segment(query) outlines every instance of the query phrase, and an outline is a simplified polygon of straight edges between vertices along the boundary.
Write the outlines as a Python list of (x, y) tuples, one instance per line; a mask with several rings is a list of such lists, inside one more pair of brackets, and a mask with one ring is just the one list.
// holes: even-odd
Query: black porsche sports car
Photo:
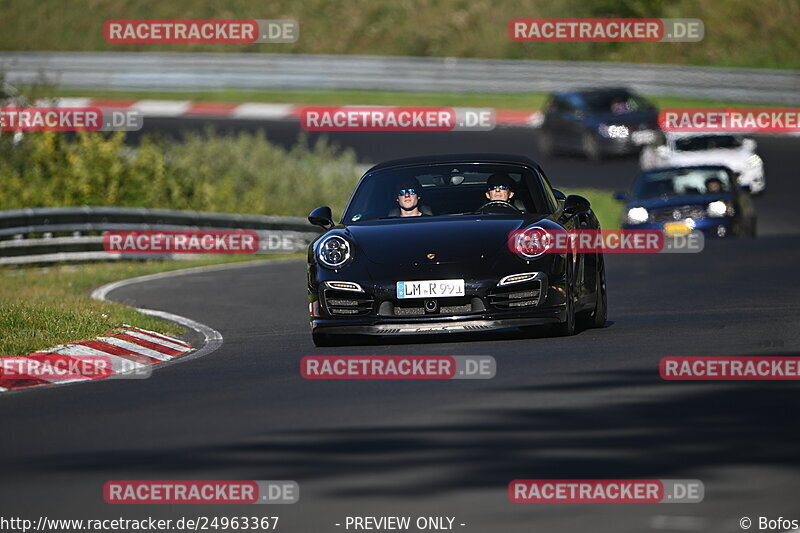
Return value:
[(604, 261), (601, 253), (528, 253), (508, 245), (511, 233), (537, 226), (545, 230), (601, 229), (587, 199), (554, 190), (540, 167), (530, 159), (514, 154), (432, 156), (384, 162), (369, 169), (358, 184), (337, 226), (328, 207), (318, 207), (309, 216), (309, 221), (328, 230), (308, 247), (308, 281), (310, 321), (316, 346), (345, 342), (350, 335), (393, 335), (479, 331), (551, 325), (559, 335), (573, 335), (577, 327), (602, 327), (606, 321), (607, 307)]

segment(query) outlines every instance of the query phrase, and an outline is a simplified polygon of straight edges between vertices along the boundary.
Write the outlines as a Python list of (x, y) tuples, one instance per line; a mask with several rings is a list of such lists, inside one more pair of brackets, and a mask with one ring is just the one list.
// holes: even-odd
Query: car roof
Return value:
[(379, 170), (397, 167), (417, 166), (427, 164), (456, 163), (504, 163), (517, 164), (533, 168), (539, 168), (538, 164), (528, 157), (517, 154), (491, 153), (480, 153), (476, 154), (439, 154), (398, 159), (386, 161), (375, 165), (368, 170), (366, 174)]

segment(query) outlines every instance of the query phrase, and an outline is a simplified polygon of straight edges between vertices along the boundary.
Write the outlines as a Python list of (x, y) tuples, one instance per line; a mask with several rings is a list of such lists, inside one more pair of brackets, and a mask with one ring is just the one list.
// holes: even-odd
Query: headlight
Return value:
[(754, 155), (749, 156), (747, 160), (747, 166), (751, 168), (756, 168), (760, 166), (762, 166), (763, 162), (761, 158), (756, 154), (752, 154)]
[(513, 238), (510, 242), (511, 250), (527, 260), (539, 257), (553, 247), (553, 232), (538, 226), (532, 226), (523, 230), (514, 232)]
[(640, 207), (636, 207), (629, 209), (627, 215), (627, 219), (628, 223), (635, 224), (640, 224), (648, 221), (649, 214), (646, 208)]
[(734, 209), (731, 203), (720, 201), (715, 201), (710, 203), (707, 207), (707, 212), (710, 217), (722, 217), (727, 215), (729, 216), (734, 214)]
[(351, 250), (350, 243), (344, 238), (337, 235), (333, 235), (322, 240), (317, 247), (317, 258), (322, 265), (328, 268), (337, 269), (343, 266), (351, 258)]
[(598, 130), (601, 135), (608, 138), (627, 138), (629, 135), (629, 130), (626, 126), (622, 125), (612, 125), (600, 124)]

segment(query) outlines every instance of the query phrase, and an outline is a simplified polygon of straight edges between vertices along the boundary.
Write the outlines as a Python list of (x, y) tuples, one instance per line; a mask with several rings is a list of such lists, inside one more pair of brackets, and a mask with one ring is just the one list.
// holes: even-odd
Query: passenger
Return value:
[(397, 190), (396, 196), (396, 200), (399, 207), (399, 212), (397, 216), (402, 217), (408, 217), (423, 216), (424, 212), (420, 209), (421, 187), (416, 180), (408, 180), (400, 183)]

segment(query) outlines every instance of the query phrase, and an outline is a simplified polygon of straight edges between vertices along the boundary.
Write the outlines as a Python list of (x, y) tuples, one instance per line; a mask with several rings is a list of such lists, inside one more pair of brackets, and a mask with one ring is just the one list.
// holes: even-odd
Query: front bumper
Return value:
[(372, 317), (360, 319), (312, 319), (312, 327), (314, 331), (330, 334), (377, 335), (412, 335), (488, 331), (562, 323), (566, 318), (566, 305), (529, 312), (502, 315), (496, 314), (483, 314), (476, 316), (443, 316), (406, 318)]
[(641, 152), (643, 146), (639, 144), (635, 144), (629, 137), (625, 138), (609, 138), (596, 134), (602, 153), (609, 155), (624, 155), (637, 154)]
[[(478, 280), (465, 279), (465, 295), (460, 297), (405, 299), (397, 299), (396, 281), (358, 282), (362, 290), (345, 292), (333, 289), (324, 281), (310, 287), (311, 300), (309, 306), (311, 327), (316, 332), (371, 335), (391, 335), (486, 331), (558, 323), (565, 319), (566, 297), (563, 275), (553, 279), (544, 272), (538, 271), (533, 279), (508, 285), (499, 285), (498, 278)], [(435, 310), (427, 309), (426, 303), (435, 300)]]
[[(734, 217), (720, 217), (716, 218), (709, 217), (693, 219), (694, 226), (692, 230), (702, 232), (706, 237), (715, 238), (729, 237), (734, 235)], [(621, 226), (626, 230), (650, 230), (665, 231), (664, 227), (668, 222), (650, 222), (642, 224), (629, 224), (625, 223)], [(679, 219), (675, 222), (682, 222)]]

